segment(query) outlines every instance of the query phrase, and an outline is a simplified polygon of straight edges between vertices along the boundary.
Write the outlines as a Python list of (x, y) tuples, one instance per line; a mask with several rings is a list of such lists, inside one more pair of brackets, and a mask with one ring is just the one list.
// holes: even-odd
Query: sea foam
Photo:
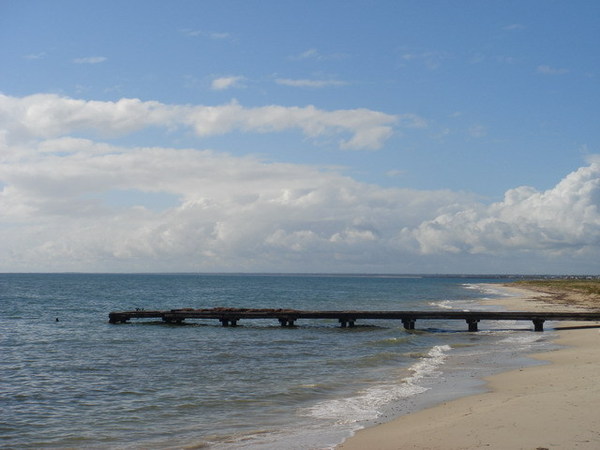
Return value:
[(333, 419), (339, 424), (359, 423), (377, 419), (383, 412), (383, 408), (392, 402), (422, 393), (429, 389), (422, 381), (440, 374), (438, 369), (443, 363), (452, 347), (446, 345), (439, 345), (431, 348), (425, 356), (408, 368), (411, 375), (395, 383), (388, 383), (370, 387), (350, 397), (334, 399), (320, 402), (299, 412), (303, 415), (307, 415), (321, 419)]

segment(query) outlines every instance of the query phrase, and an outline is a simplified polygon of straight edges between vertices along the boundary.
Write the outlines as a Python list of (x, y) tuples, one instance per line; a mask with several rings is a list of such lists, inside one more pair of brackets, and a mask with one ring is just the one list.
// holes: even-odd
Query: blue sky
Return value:
[(184, 271), (598, 273), (600, 233), (599, 100), (600, 62), (600, 3), (593, 1), (169, 1), (0, 1), (0, 189), (1, 271)]

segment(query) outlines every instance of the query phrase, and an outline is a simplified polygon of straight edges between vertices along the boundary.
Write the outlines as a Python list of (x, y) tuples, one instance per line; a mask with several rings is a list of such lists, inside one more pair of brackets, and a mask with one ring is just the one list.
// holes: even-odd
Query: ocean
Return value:
[(440, 277), (300, 275), (110, 274), (0, 274), (0, 448), (126, 448), (309, 449), (330, 448), (357, 430), (447, 400), (485, 389), (481, 376), (536, 363), (525, 355), (551, 348), (553, 332), (533, 333), (531, 323), (481, 323), (479, 333), (467, 333), (466, 322), (417, 321), (416, 330), (406, 331), (400, 321), (357, 321), (354, 328), (342, 328), (333, 320), (299, 320), (296, 327), (282, 328), (276, 320), (241, 320), (237, 327), (222, 327), (217, 320), (188, 320), (184, 325), (170, 325), (154, 320), (134, 320), (129, 324), (108, 324), (108, 312), (121, 310), (230, 307), (329, 310), (358, 310), (501, 309), (477, 303), (481, 298), (498, 298), (508, 294), (493, 285), (507, 280), (494, 278)]

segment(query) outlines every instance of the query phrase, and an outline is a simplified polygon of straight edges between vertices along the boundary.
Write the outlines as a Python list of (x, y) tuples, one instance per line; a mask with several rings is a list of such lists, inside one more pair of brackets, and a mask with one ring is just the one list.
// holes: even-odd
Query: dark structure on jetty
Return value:
[(150, 311), (142, 310), (118, 312), (110, 312), (109, 317), (110, 323), (126, 323), (131, 319), (146, 319), (157, 318), (167, 323), (180, 324), (187, 319), (215, 319), (220, 321), (223, 326), (236, 326), (240, 319), (277, 319), (282, 327), (293, 327), (298, 319), (337, 319), (342, 327), (354, 327), (356, 320), (401, 320), (405, 329), (414, 330), (416, 320), (459, 320), (466, 321), (469, 331), (478, 331), (478, 323), (483, 320), (532, 321), (535, 331), (543, 331), (543, 325), (546, 320), (557, 321), (600, 321), (600, 312), (501, 312), (479, 311), (322, 311), (308, 311), (288, 309), (254, 309), (232, 308), (190, 309), (175, 309), (167, 311)]

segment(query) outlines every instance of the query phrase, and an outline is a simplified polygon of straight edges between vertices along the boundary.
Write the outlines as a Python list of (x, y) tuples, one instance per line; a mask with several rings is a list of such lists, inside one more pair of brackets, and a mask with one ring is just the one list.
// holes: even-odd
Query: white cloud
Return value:
[(391, 177), (399, 177), (404, 176), (407, 172), (404, 170), (395, 169), (391, 169), (386, 172), (386, 176)]
[(154, 101), (143, 102), (138, 99), (121, 99), (115, 102), (77, 100), (52, 94), (39, 94), (21, 98), (0, 95), (0, 127), (7, 131), (7, 139), (20, 140), (65, 136), (74, 133), (90, 133), (97, 136), (118, 136), (151, 127), (160, 127), (172, 129), (183, 126), (192, 128), (199, 137), (221, 134), (239, 130), (246, 132), (265, 133), (280, 132), (292, 129), (299, 129), (310, 138), (340, 134), (350, 136), (340, 141), (340, 148), (361, 149), (378, 149), (393, 132), (395, 125), (412, 126), (419, 116), (405, 115), (412, 118), (406, 123), (404, 115), (399, 117), (367, 109), (323, 111), (313, 106), (299, 107), (287, 107), (274, 105), (252, 108), (246, 108), (235, 102), (218, 106), (167, 105)]
[[(533, 259), (541, 261), (562, 260), (597, 268), (600, 243), (600, 165), (593, 156), (590, 165), (568, 175), (552, 189), (542, 192), (526, 186), (508, 190), (503, 201), (487, 205), (464, 193), (385, 188), (361, 183), (338, 173), (306, 165), (271, 163), (248, 157), (237, 157), (205, 150), (160, 148), (120, 147), (81, 138), (63, 137), (15, 146), (3, 144), (0, 163), (0, 221), (2, 230), (0, 270), (150, 270), (333, 271), (458, 271), (483, 257), (492, 268), (497, 261), (504, 261), (503, 272)], [(166, 194), (174, 200), (161, 210), (149, 209), (128, 193)], [(118, 204), (111, 203), (110, 196), (117, 191), (121, 197)], [(473, 270), (485, 271), (486, 266), (478, 265)]]
[(559, 68), (554, 68), (550, 66), (546, 65), (541, 65), (536, 68), (538, 73), (545, 75), (561, 75), (569, 73), (569, 69)]
[(415, 114), (409, 113), (403, 114), (397, 116), (400, 124), (406, 128), (426, 128), (428, 125), (427, 121), (423, 118)]
[(589, 150), (587, 145), (583, 145), (583, 149), (586, 153), (585, 157), (586, 161), (590, 164), (600, 164), (600, 154), (589, 154), (588, 152)]
[(347, 54), (339, 53), (323, 54), (316, 49), (312, 48), (305, 51), (295, 55), (290, 56), (289, 59), (296, 61), (309, 60), (323, 61), (326, 60), (340, 60), (346, 58)]
[(483, 205), (441, 215), (432, 220), (424, 222), (415, 229), (406, 231), (418, 241), (422, 252), (428, 254), (443, 252), (504, 255), (509, 253), (524, 254), (528, 252), (535, 252), (549, 256), (597, 255), (600, 247), (600, 164), (593, 163), (570, 174), (553, 188), (542, 193), (530, 187), (520, 187), (507, 191), (503, 201), (487, 206)]
[[(94, 140), (97, 135), (129, 134), (147, 127), (191, 127), (200, 137), (237, 130), (265, 133), (297, 128), (309, 137), (343, 134), (342, 148), (375, 148), (388, 138), (394, 127), (425, 127), (425, 120), (410, 114), (393, 116), (366, 109), (325, 111), (312, 107), (267, 106), (248, 109), (236, 103), (218, 106), (168, 105), (131, 99), (109, 102), (84, 101), (43, 94), (21, 98), (0, 95), (0, 249), (0, 271), (33, 270), (77, 270), (120, 271), (148, 270), (329, 271), (415, 271), (486, 271), (486, 267), (502, 271), (530, 271), (534, 260), (543, 269), (559, 259), (563, 267), (582, 267), (600, 271), (600, 156), (587, 154), (589, 165), (569, 174), (553, 188), (542, 192), (526, 186), (509, 190), (502, 201), (488, 205), (465, 193), (384, 188), (359, 182), (334, 170), (304, 165), (265, 162), (253, 157), (238, 157), (206, 150), (153, 147), (122, 147)], [(166, 198), (164, 205), (151, 208), (140, 198)], [(399, 167), (387, 175), (402, 174)]]
[(91, 56), (89, 57), (77, 58), (73, 60), (74, 63), (79, 64), (96, 64), (105, 62), (109, 58), (107, 58), (103, 56)]
[(382, 142), (388, 139), (392, 134), (392, 130), (386, 126), (371, 126), (359, 133), (357, 133), (350, 139), (340, 143), (341, 148), (354, 150), (363, 149), (368, 149), (375, 150), (380, 148)]
[(335, 80), (321, 80), (299, 79), (295, 79), (279, 78), (275, 80), (277, 84), (294, 87), (322, 88), (327, 87), (334, 86), (344, 86), (349, 84), (343, 81)]
[(90, 101), (78, 100), (51, 94), (38, 94), (20, 98), (0, 95), (0, 128), (7, 130), (12, 139), (45, 138), (66, 135), (76, 132), (93, 132), (107, 136), (124, 134), (150, 126), (171, 125), (175, 122), (177, 109), (157, 102), (142, 102), (137, 99), (122, 99), (116, 102)]
[(312, 48), (314, 49), (309, 49), (297, 55), (290, 57), (293, 59), (297, 59), (297, 60), (313, 58), (319, 58), (319, 53), (316, 49)]
[(241, 83), (245, 78), (241, 76), (230, 76), (228, 77), (222, 77), (214, 79), (211, 84), (211, 88), (214, 90), (223, 90), (228, 89), (234, 87), (242, 87)]
[[(65, 270), (86, 264), (89, 270), (107, 270), (104, 264), (120, 267), (144, 259), (157, 270), (164, 261), (174, 261), (171, 270), (183, 270), (187, 264), (206, 270), (231, 270), (258, 267), (309, 269), (312, 261), (321, 259), (328, 263), (351, 264), (357, 249), (375, 259), (388, 252), (387, 247), (401, 227), (416, 227), (422, 219), (443, 211), (448, 203), (461, 202), (462, 195), (446, 192), (423, 192), (377, 188), (360, 183), (336, 173), (322, 171), (315, 167), (265, 162), (251, 158), (240, 158), (208, 151), (159, 148), (121, 148), (77, 138), (61, 138), (43, 142), (14, 159), (0, 163), (0, 180), (5, 186), (0, 195), (0, 221), (5, 237), (0, 245), (3, 256), (0, 271), (12, 267), (43, 267), (51, 261), (54, 269)], [(105, 201), (105, 194), (114, 190), (172, 194), (178, 200), (169, 210), (154, 212), (136, 204), (115, 207)]]

